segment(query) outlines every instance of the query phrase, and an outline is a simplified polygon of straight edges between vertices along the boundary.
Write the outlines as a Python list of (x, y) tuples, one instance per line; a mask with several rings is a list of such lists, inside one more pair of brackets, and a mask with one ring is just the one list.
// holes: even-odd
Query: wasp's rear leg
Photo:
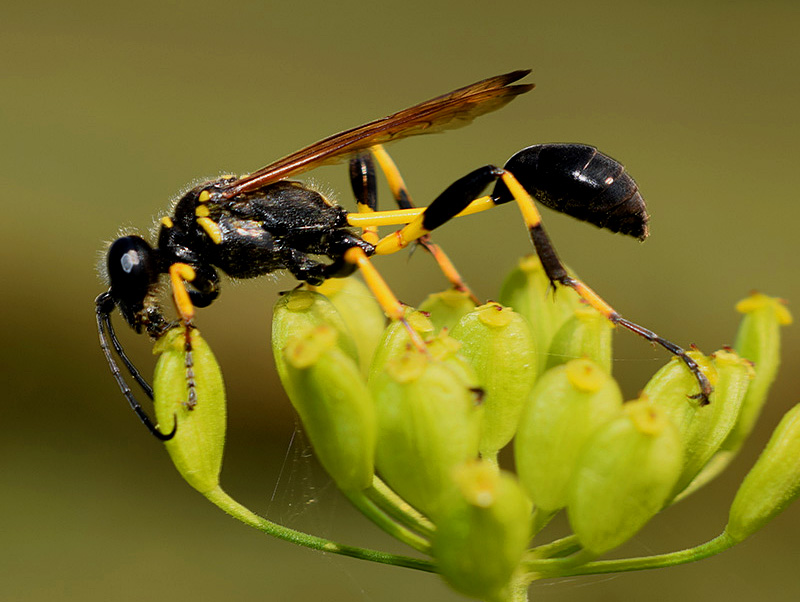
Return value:
[(376, 268), (372, 264), (364, 250), (356, 245), (346, 250), (343, 256), (345, 262), (358, 268), (365, 282), (389, 319), (401, 322), (406, 329), (415, 347), (422, 352), (427, 352), (426, 344), (420, 335), (409, 323), (405, 317), (405, 306), (398, 300)]
[[(350, 165), (351, 183), (358, 203), (359, 213), (369, 213), (377, 210), (377, 198), (373, 157), (377, 162), (387, 181), (396, 203), (401, 210), (414, 209), (414, 203), (397, 166), (381, 144), (369, 149), (372, 156), (362, 152), (352, 159)], [(432, 242), (427, 234), (416, 240), (434, 259), (453, 288), (468, 295), (477, 305), (481, 302), (465, 282), (452, 262), (440, 246)], [(378, 241), (377, 226), (370, 225), (364, 228), (364, 238), (374, 244)]]
[(620, 325), (633, 332), (662, 347), (682, 360), (694, 375), (700, 387), (700, 392), (697, 396), (706, 404), (713, 389), (708, 379), (697, 364), (682, 347), (623, 317), (594, 291), (580, 280), (569, 275), (558, 257), (556, 250), (543, 227), (539, 212), (528, 193), (511, 173), (504, 170), (501, 176), (503, 182), (513, 196), (521, 211), (532, 241), (546, 273), (552, 283), (570, 287), (578, 293), (580, 297), (614, 324)]
[(618, 324), (675, 354), (684, 362), (694, 375), (700, 386), (699, 397), (707, 402), (712, 390), (711, 384), (696, 363), (683, 348), (624, 318), (581, 280), (570, 276), (558, 257), (557, 253), (542, 225), (541, 217), (530, 195), (519, 183), (511, 172), (489, 165), (478, 169), (458, 180), (450, 186), (428, 207), (405, 226), (380, 240), (375, 247), (376, 254), (388, 254), (398, 251), (448, 221), (469, 207), (489, 184), (500, 178), (518, 204), (532, 241), (548, 277), (552, 283), (570, 287), (576, 291), (583, 300), (596, 309), (614, 324)]

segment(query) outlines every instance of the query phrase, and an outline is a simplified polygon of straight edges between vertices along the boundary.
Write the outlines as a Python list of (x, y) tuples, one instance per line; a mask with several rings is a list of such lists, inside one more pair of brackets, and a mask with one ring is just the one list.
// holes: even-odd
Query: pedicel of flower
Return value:
[(168, 331), (154, 346), (154, 353), (159, 355), (154, 376), (154, 404), (155, 414), (162, 431), (169, 431), (176, 420), (177, 429), (173, 438), (166, 441), (165, 446), (175, 466), (186, 481), (201, 493), (205, 493), (218, 487), (224, 448), (226, 425), (226, 406), (224, 384), (219, 366), (208, 345), (197, 330), (191, 329), (192, 363), (193, 379), (197, 402), (191, 410), (187, 404), (188, 386), (184, 328), (178, 327)]
[(532, 505), (514, 476), (485, 461), (471, 461), (455, 468), (453, 478), (456, 485), (447, 499), (445, 509), (437, 521), (437, 528), (432, 543), (432, 553), (439, 571), (451, 586), (459, 592), (483, 600), (505, 599), (501, 594), (506, 588), (526, 549), (529, 539)]
[(610, 321), (593, 308), (585, 305), (580, 305), (574, 311), (573, 315), (564, 322), (555, 334), (546, 357), (546, 370), (573, 359), (584, 357), (592, 360), (608, 373), (612, 371), (612, 331), (613, 327)]
[(769, 442), (739, 488), (730, 510), (726, 533), (736, 541), (740, 541), (748, 537), (775, 517), (800, 495), (800, 414), (800, 403), (787, 412), (773, 433)]
[(585, 549), (598, 555), (617, 547), (631, 537), (663, 507), (680, 475), (683, 463), (681, 443), (676, 429), (663, 410), (645, 400), (625, 403), (622, 415), (600, 427), (587, 443), (576, 466), (569, 490), (568, 514), (571, 527)]
[(585, 444), (595, 431), (620, 414), (623, 398), (616, 381), (604, 370), (589, 359), (578, 359), (554, 368), (539, 377), (523, 410), (515, 440), (515, 454), (517, 470), (521, 482), (538, 509), (546, 513), (555, 512), (567, 504), (570, 483)]
[(374, 374), (370, 386), (377, 410), (379, 428), (376, 455), (376, 464), (378, 471), (389, 486), (413, 506), (434, 519), (441, 506), (442, 495), (452, 486), (451, 472), (454, 467), (477, 456), (480, 427), (480, 413), (474, 402), (474, 393), (463, 383), (463, 375), (457, 373), (445, 362), (438, 361), (411, 347), (385, 363), (385, 370)]
[(330, 278), (315, 289), (327, 297), (342, 317), (357, 345), (360, 365), (364, 374), (368, 371), (373, 355), (382, 336), (386, 323), (386, 317), (377, 301), (363, 282), (356, 276), (345, 278)]
[(464, 315), (470, 312), (475, 308), (475, 304), (467, 293), (452, 288), (441, 292), (430, 294), (420, 305), (418, 309), (428, 314), (437, 333), (443, 328), (452, 329)]
[[(544, 351), (549, 350), (554, 334), (573, 313), (580, 303), (578, 295), (571, 289), (563, 287), (555, 288), (546, 275), (538, 257), (534, 255), (521, 258), (518, 265), (507, 277), (502, 286), (499, 298), (500, 303), (513, 309), (524, 317), (528, 322), (538, 350)], [(546, 355), (540, 353), (538, 373), (544, 372)]]
[(516, 431), (521, 411), (528, 397), (536, 377), (538, 361), (534, 340), (526, 321), (517, 313), (496, 303), (488, 303), (463, 316), (451, 332), (452, 337), (462, 342), (460, 353), (468, 360), (478, 377), (479, 382), (484, 391), (480, 451), (483, 456), (492, 457), (511, 440)]
[(360, 491), (370, 486), (373, 478), (377, 423), (373, 401), (357, 363), (337, 345), (338, 332), (332, 327), (324, 324), (291, 338), (281, 356), (276, 358), (276, 362), (282, 365), (279, 374), (286, 379), (283, 383), (298, 414), (318, 459), (342, 491)]
[(780, 327), (791, 324), (793, 318), (781, 299), (756, 293), (736, 304), (736, 310), (744, 314), (736, 339), (734, 347), (739, 355), (752, 361), (755, 369), (755, 376), (751, 383), (744, 401), (736, 426), (723, 445), (724, 450), (737, 451), (752, 429), (760, 413), (780, 363)]

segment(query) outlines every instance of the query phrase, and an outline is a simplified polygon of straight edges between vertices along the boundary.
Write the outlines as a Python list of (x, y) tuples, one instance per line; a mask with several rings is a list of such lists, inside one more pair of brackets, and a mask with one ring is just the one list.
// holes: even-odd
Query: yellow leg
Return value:
[(195, 280), (195, 270), (190, 265), (183, 263), (173, 263), (169, 269), (169, 273), (174, 303), (177, 311), (184, 323), (190, 323), (194, 316), (194, 308), (184, 282)]
[(569, 275), (557, 256), (554, 248), (541, 224), (541, 217), (530, 195), (510, 172), (504, 171), (501, 176), (518, 205), (540, 259), (551, 282), (567, 286), (576, 291), (583, 300), (614, 324), (622, 326), (654, 343), (659, 345), (680, 358), (694, 375), (700, 387), (700, 392), (696, 397), (706, 404), (713, 390), (709, 381), (695, 360), (688, 356), (684, 349), (649, 330), (624, 318), (594, 291), (580, 280)]
[[(530, 195), (510, 172), (504, 171), (501, 177), (514, 198), (522, 214), (524, 222), (533, 236), (534, 231), (538, 229), (543, 233), (541, 225), (541, 216)], [(616, 323), (617, 312), (594, 291), (581, 281), (567, 276), (569, 281), (558, 279), (560, 283), (573, 288), (583, 300), (607, 318)], [(549, 277), (553, 278), (553, 274), (548, 272)]]
[(187, 397), (184, 405), (191, 411), (197, 404), (197, 395), (193, 361), (192, 344), (191, 340), (192, 324), (195, 309), (184, 283), (193, 281), (197, 273), (190, 265), (183, 263), (173, 263), (169, 269), (169, 274), (175, 307), (184, 325), (185, 376), (187, 388)]
[(393, 195), (401, 205), (409, 207), (413, 205), (404, 181), (395, 163), (381, 144), (370, 148), (371, 153), (377, 162), (383, 173), (386, 178)]
[[(386, 178), (393, 195), (401, 209), (413, 208), (414, 204), (400, 172), (392, 158), (380, 144), (370, 148), (370, 151)], [(432, 256), (453, 288), (469, 295), (476, 304), (480, 304), (479, 300), (467, 285), (453, 263), (440, 246), (432, 242), (427, 234), (422, 234), (417, 240)], [(377, 238), (369, 241), (375, 244), (379, 242)]]
[(354, 246), (346, 251), (344, 257), (345, 261), (358, 267), (367, 285), (370, 289), (386, 315), (391, 319), (401, 321), (408, 331), (412, 341), (419, 350), (426, 351), (426, 346), (420, 335), (409, 325), (404, 316), (404, 307), (391, 290), (384, 279), (372, 264), (363, 250)]
[[(385, 226), (409, 224), (425, 211), (425, 207), (413, 207), (415, 208), (381, 211), (361, 214), (359, 213), (351, 213), (347, 215), (347, 219), (350, 226), (362, 228), (367, 225)], [(454, 217), (461, 217), (477, 213), (491, 209), (496, 206), (489, 195), (478, 198), (474, 201), (465, 209)]]
[[(373, 245), (377, 243), (379, 239), (378, 226), (373, 225), (369, 225), (363, 227), (361, 236), (363, 240)], [(358, 203), (358, 209), (360, 213), (374, 213), (368, 206)]]

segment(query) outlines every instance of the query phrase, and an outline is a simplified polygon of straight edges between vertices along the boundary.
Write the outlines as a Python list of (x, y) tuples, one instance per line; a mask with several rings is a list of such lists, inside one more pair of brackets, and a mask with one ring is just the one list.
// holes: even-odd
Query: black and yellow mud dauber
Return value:
[[(388, 318), (404, 322), (404, 308), (371, 263), (370, 256), (394, 253), (417, 240), (434, 255), (455, 287), (468, 290), (446, 256), (428, 238), (428, 233), (456, 216), (476, 213), (513, 200), (518, 204), (546, 273), (553, 285), (569, 286), (608, 319), (660, 345), (683, 360), (695, 376), (704, 402), (712, 392), (710, 382), (683, 348), (626, 319), (577, 278), (568, 275), (542, 225), (533, 198), (547, 206), (593, 224), (644, 240), (648, 235), (646, 207), (637, 186), (619, 162), (584, 144), (538, 144), (519, 151), (501, 168), (490, 165), (480, 167), (450, 185), (426, 208), (414, 208), (397, 169), (381, 145), (401, 138), (460, 127), (479, 116), (502, 107), (534, 85), (514, 83), (530, 73), (526, 69), (490, 78), (320, 141), (246, 176), (225, 176), (194, 187), (177, 202), (172, 216), (162, 218), (155, 248), (139, 236), (123, 236), (112, 243), (106, 256), (110, 288), (96, 298), (96, 314), (101, 346), (123, 395), (152, 434), (165, 441), (175, 434), (160, 431), (137, 402), (111, 351), (112, 347), (132, 377), (152, 399), (152, 389), (126, 355), (114, 332), (110, 315), (116, 306), (131, 328), (157, 338), (176, 323), (165, 319), (156, 294), (162, 274), (168, 276), (179, 322), (185, 326), (187, 408), (196, 405), (190, 335), (196, 307), (207, 307), (219, 294), (219, 270), (234, 278), (252, 278), (285, 268), (298, 280), (314, 285), (330, 278), (346, 276), (359, 269)], [(349, 159), (352, 185), (359, 211), (352, 214), (299, 182), (287, 180), (321, 165)], [(400, 210), (378, 211), (374, 161), (386, 175)], [(379, 239), (378, 226), (403, 225), (401, 229)], [(425, 342), (408, 326), (413, 343), (424, 350)], [(494, 183), (491, 195), (481, 196), (483, 190)]]

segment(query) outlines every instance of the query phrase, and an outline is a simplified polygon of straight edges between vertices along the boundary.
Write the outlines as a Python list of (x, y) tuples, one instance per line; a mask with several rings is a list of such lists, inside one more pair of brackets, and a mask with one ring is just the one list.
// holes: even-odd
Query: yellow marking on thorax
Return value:
[(195, 219), (198, 224), (215, 244), (220, 244), (222, 241), (222, 232), (218, 224), (208, 217), (199, 217)]

